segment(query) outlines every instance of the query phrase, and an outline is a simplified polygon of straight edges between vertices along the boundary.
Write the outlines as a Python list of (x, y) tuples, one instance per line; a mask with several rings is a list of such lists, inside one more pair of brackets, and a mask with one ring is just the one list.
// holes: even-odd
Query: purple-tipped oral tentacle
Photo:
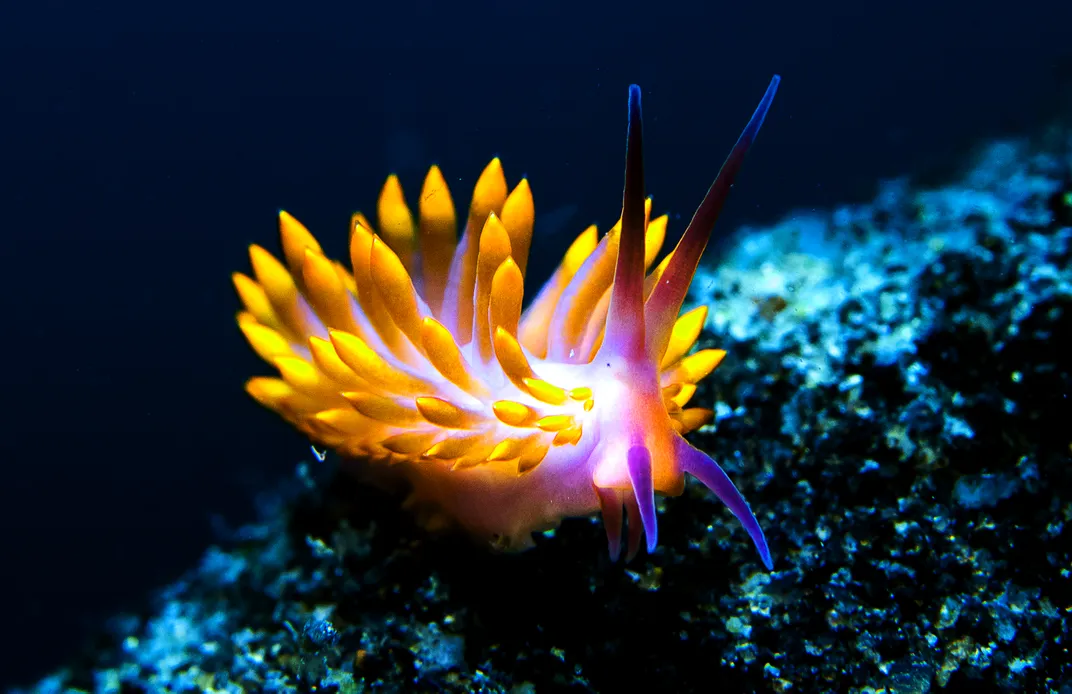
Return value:
[(744, 498), (723, 470), (713, 459), (690, 445), (683, 439), (678, 439), (676, 452), (682, 471), (690, 474), (697, 478), (721, 500), (742, 524), (754, 543), (766, 568), (772, 570), (773, 564), (769, 549), (762, 530), (755, 516)]
[[(658, 541), (657, 521), (652, 473), (650, 452), (644, 446), (632, 446), (628, 453), (628, 470), (639, 515), (639, 519), (646, 537), (646, 548), (649, 553), (654, 551)], [(630, 524), (634, 523), (638, 519), (630, 518)]]

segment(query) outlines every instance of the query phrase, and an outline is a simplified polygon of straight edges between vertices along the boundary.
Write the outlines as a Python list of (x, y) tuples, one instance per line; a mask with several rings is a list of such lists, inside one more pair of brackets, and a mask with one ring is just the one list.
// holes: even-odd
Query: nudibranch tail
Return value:
[(712, 420), (712, 410), (688, 406), (699, 382), (715, 369), (726, 353), (713, 348), (691, 352), (707, 318), (706, 306), (678, 315), (711, 229), (776, 91), (776, 76), (677, 246), (662, 262), (656, 264), (667, 231), (667, 215), (652, 218), (644, 183), (640, 88), (629, 88), (627, 146), (621, 219), (601, 237), (594, 225), (581, 232), (532, 303), (523, 309), (524, 282), (535, 219), (533, 196), (527, 179), (509, 188), (500, 160), (493, 158), (476, 182), (467, 214), (458, 213), (442, 172), (433, 165), (424, 180), (416, 216), (407, 204), (399, 178), (389, 176), (377, 201), (377, 226), (359, 212), (350, 219), (350, 269), (326, 257), (315, 237), (289, 213), (279, 213), (282, 262), (261, 246), (250, 246), (251, 276), (235, 272), (232, 279), (244, 307), (236, 321), (252, 347), (279, 375), (249, 379), (246, 390), (321, 446), (332, 448), (372, 480), (402, 478), (412, 489), (406, 504), (431, 528), (450, 521), (498, 547), (518, 550), (532, 545), (532, 533), (556, 526), (562, 518), (602, 511), (611, 559), (621, 556), (623, 539), (627, 558), (658, 545), (655, 495), (681, 495), (687, 472), (711, 489), (743, 524), (769, 568), (771, 557), (759, 525), (743, 498), (716, 463), (682, 438)]

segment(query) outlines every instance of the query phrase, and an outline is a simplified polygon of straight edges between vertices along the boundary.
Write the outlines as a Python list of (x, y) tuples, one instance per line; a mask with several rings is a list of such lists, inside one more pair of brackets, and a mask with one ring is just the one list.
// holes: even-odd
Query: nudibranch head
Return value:
[(680, 495), (688, 472), (716, 493), (743, 524), (768, 568), (773, 564), (761, 528), (739, 492), (714, 460), (687, 443), (682, 436), (712, 420), (711, 410), (687, 406), (697, 386), (722, 360), (724, 351), (709, 348), (689, 354), (706, 320), (706, 306), (678, 315), (700, 258), (733, 181), (773, 99), (779, 80), (776, 75), (675, 249), (656, 265), (668, 217), (651, 218), (651, 200), (645, 197), (639, 86), (630, 87), (625, 182), (621, 220), (600, 238), (594, 225), (580, 234), (534, 300), (522, 310), (524, 278), (534, 225), (534, 199), (526, 179), (509, 189), (498, 158), (478, 178), (459, 241), (454, 201), (439, 168), (433, 166), (425, 178), (415, 218), (395, 177), (389, 177), (379, 197), (377, 228), (358, 212), (350, 225), (351, 270), (327, 258), (315, 238), (292, 215), (280, 212), (283, 263), (258, 245), (249, 248), (254, 276), (232, 275), (244, 308), (237, 322), (255, 351), (278, 370), (280, 376), (250, 378), (246, 390), (320, 445), (332, 448), (371, 478), (402, 476), (413, 488), (408, 502), (428, 527), (454, 523), (502, 548), (529, 547), (533, 532), (556, 526), (562, 518), (602, 511), (612, 558), (620, 556), (623, 528), (628, 526), (627, 555), (634, 556), (644, 539), (649, 552), (657, 545), (655, 494)]

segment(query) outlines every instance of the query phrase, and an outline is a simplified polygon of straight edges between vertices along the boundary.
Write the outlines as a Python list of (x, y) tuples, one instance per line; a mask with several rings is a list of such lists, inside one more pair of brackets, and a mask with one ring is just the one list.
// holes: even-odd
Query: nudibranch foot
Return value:
[(602, 512), (611, 558), (634, 557), (643, 545), (650, 553), (659, 543), (655, 497), (681, 495), (688, 472), (710, 488), (742, 523), (769, 569), (772, 561), (762, 530), (740, 493), (714, 461), (688, 444), (682, 437), (712, 420), (710, 409), (687, 406), (699, 383), (715, 369), (726, 353), (713, 348), (691, 352), (707, 319), (705, 306), (679, 315), (692, 277), (732, 184), (772, 102), (779, 80), (776, 75), (674, 250), (656, 264), (667, 231), (667, 215), (653, 218), (644, 185), (640, 88), (629, 87), (626, 162), (621, 217), (601, 238), (593, 225), (580, 234), (534, 300), (523, 309), (524, 283), (535, 218), (532, 190), (525, 179), (510, 190), (500, 161), (494, 158), (477, 180), (467, 214), (458, 215), (443, 173), (433, 166), (424, 180), (416, 216), (407, 204), (398, 178), (389, 176), (377, 202), (377, 225), (358, 212), (350, 224), (350, 269), (328, 258), (312, 234), (286, 211), (279, 214), (282, 261), (258, 245), (250, 248), (253, 277), (236, 272), (232, 277), (243, 306), (236, 322), (255, 351), (278, 371), (278, 377), (252, 377), (245, 388), (257, 401), (277, 412), (322, 448), (332, 448), (371, 484), (401, 481), (410, 487), (409, 505), (429, 529), (455, 525), (495, 547), (516, 551), (532, 546), (532, 534), (558, 525), (562, 519)]

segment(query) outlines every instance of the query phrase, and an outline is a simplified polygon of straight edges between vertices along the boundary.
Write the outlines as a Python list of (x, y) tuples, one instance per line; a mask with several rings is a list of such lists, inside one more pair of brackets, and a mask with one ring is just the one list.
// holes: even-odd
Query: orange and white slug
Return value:
[(235, 272), (233, 280), (244, 307), (237, 322), (255, 351), (278, 370), (280, 378), (254, 377), (247, 382), (247, 391), (321, 445), (334, 449), (373, 482), (402, 477), (412, 489), (408, 502), (427, 526), (457, 525), (503, 549), (531, 547), (532, 533), (557, 526), (562, 518), (602, 513), (612, 557), (618, 559), (627, 511), (629, 558), (636, 554), (643, 538), (650, 552), (657, 544), (655, 494), (680, 495), (688, 472), (717, 494), (744, 525), (768, 569), (773, 564), (761, 529), (741, 494), (713, 460), (687, 443), (682, 435), (711, 421), (711, 410), (686, 407), (699, 382), (719, 364), (725, 352), (708, 348), (689, 355), (706, 319), (706, 306), (678, 315), (700, 258), (731, 185), (775, 95), (779, 79), (776, 75), (675, 249), (652, 270), (665, 236), (667, 216), (650, 219), (650, 200), (645, 198), (639, 86), (630, 86), (625, 181), (621, 220), (600, 239), (594, 226), (581, 233), (531, 304), (522, 311), (524, 277), (534, 224), (534, 200), (526, 179), (509, 191), (499, 159), (492, 160), (477, 181), (461, 238), (457, 240), (455, 205), (440, 170), (432, 166), (423, 184), (415, 220), (395, 176), (388, 178), (378, 201), (378, 233), (363, 215), (355, 214), (350, 229), (351, 271), (325, 256), (315, 238), (290, 214), (279, 213), (284, 263), (258, 245), (249, 247), (254, 277)]

